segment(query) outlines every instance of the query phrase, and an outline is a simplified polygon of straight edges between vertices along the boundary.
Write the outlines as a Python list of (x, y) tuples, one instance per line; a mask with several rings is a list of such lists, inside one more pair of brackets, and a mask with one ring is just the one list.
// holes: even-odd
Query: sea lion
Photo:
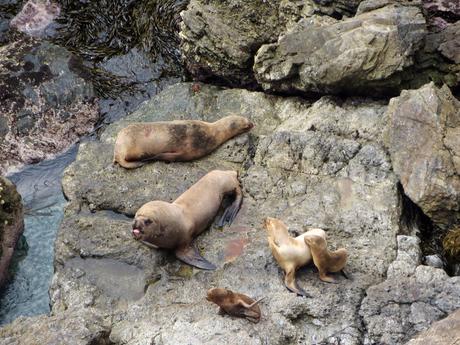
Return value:
[(337, 272), (342, 271), (345, 277), (347, 277), (343, 269), (347, 261), (347, 251), (344, 247), (332, 252), (327, 249), (327, 245), (326, 238), (312, 234), (307, 233), (304, 237), (304, 241), (310, 248), (313, 257), (313, 261), (319, 272), (319, 276), (322, 281), (332, 283), (336, 283), (336, 280), (332, 277), (327, 275), (328, 272)]
[(232, 194), (236, 197), (231, 205), (226, 208), (217, 226), (223, 226), (226, 222), (230, 225), (235, 218), (240, 208), (242, 201), (242, 195), (236, 171), (226, 171), (212, 170), (171, 203), (160, 201), (152, 201), (145, 204), (136, 212), (132, 228), (132, 233), (135, 239), (159, 248), (174, 249), (176, 257), (186, 263), (199, 268), (212, 270), (217, 267), (201, 256), (195, 247), (191, 243), (193, 239), (207, 228), (213, 220), (219, 209), (225, 195)]
[(260, 321), (261, 313), (259, 306), (257, 305), (264, 297), (256, 301), (249, 297), (243, 294), (233, 292), (230, 290), (222, 288), (213, 288), (208, 290), (206, 299), (218, 305), (219, 307), (219, 314), (222, 315), (226, 313), (233, 316), (245, 318), (252, 322), (257, 323)]
[(140, 167), (150, 160), (179, 161), (186, 161), (200, 158), (213, 151), (224, 142), (237, 135), (250, 130), (255, 125), (246, 118), (241, 116), (231, 115), (212, 123), (194, 120), (183, 120), (164, 122), (136, 123), (128, 125), (118, 133), (114, 149), (113, 163), (118, 162), (122, 167), (130, 169)]
[(298, 268), (307, 264), (312, 260), (312, 255), (309, 247), (305, 244), (304, 237), (308, 234), (314, 234), (325, 239), (326, 235), (324, 230), (315, 228), (311, 229), (305, 233), (294, 238), (289, 235), (287, 226), (280, 220), (275, 218), (267, 217), (264, 222), (265, 227), (268, 233), (268, 241), (273, 255), (285, 273), (284, 283), (287, 289), (302, 296), (309, 296), (306, 292), (297, 285), (295, 275), (296, 271)]

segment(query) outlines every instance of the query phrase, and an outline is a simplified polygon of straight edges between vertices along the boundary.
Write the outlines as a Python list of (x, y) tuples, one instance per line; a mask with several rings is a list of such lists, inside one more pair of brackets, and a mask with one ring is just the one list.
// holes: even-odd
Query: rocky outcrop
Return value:
[(307, 20), (301, 21), (295, 29), (280, 37), (277, 43), (262, 46), (255, 57), (254, 70), (258, 81), (265, 90), (289, 92), (348, 93), (366, 93), (385, 92), (399, 88), (401, 83), (401, 72), (414, 64), (414, 54), (421, 46), (426, 33), (425, 20), (420, 9), (416, 7), (386, 6), (348, 19), (331, 23), (324, 23)]
[(2, 344), (9, 345), (44, 345), (61, 344), (84, 345), (107, 345), (111, 343), (107, 341), (109, 329), (102, 316), (95, 313), (90, 310), (86, 310), (80, 314), (74, 314), (64, 313), (58, 316), (48, 317), (44, 315), (30, 318), (21, 317), (5, 327), (0, 329), (0, 336)]
[(90, 131), (98, 117), (97, 106), (93, 103), (94, 93), (92, 84), (81, 77), (83, 69), (77, 59), (65, 49), (46, 42), (41, 42), (31, 39), (23, 39), (0, 48), (0, 154), (2, 158), (0, 165), (0, 172), (4, 172), (10, 168), (25, 163), (33, 163), (62, 151), (78, 140), (80, 136)]
[(451, 345), (460, 342), (460, 335), (459, 331), (460, 327), (460, 309), (457, 310), (443, 320), (436, 322), (427, 330), (423, 332), (413, 339), (408, 342), (407, 345), (429, 345), (433, 344), (440, 345)]
[(0, 177), (0, 289), (8, 279), (8, 268), (12, 258), (17, 243), (24, 229), (23, 210), (21, 198), (14, 185), (7, 179), (1, 176)]
[[(109, 340), (115, 343), (144, 344), (154, 340), (166, 344), (188, 343), (199, 344), (210, 342), (228, 343), (237, 336), (241, 344), (331, 341), (335, 339), (353, 344), (360, 343), (362, 329), (357, 311), (366, 288), (380, 282), (396, 254), (395, 240), (401, 211), (396, 182), (388, 158), (380, 142), (385, 121), (383, 104), (371, 101), (362, 106), (353, 100), (344, 102), (326, 97), (313, 104), (294, 98), (282, 98), (241, 90), (227, 90), (200, 84), (179, 84), (167, 89), (126, 118), (108, 127), (102, 135), (101, 142), (82, 143), (76, 162), (67, 169), (63, 181), (64, 191), (70, 201), (56, 244), (56, 271), (51, 288), (52, 312), (56, 315), (93, 307), (113, 316)], [(203, 272), (182, 264), (168, 252), (152, 250), (132, 240), (130, 232), (131, 217), (144, 202), (154, 199), (173, 200), (208, 171), (217, 168), (238, 170), (244, 192), (243, 206), (234, 225), (221, 230), (213, 226), (196, 240), (204, 256), (219, 266), (215, 272)], [(112, 165), (112, 150), (117, 131), (130, 122), (191, 118), (212, 121), (231, 113), (246, 115), (256, 124), (254, 130), (229, 141), (211, 155), (197, 161), (171, 164), (157, 162), (129, 171)], [(347, 247), (350, 252), (349, 270), (353, 280), (340, 279), (338, 286), (319, 282), (317, 272), (310, 267), (299, 273), (299, 284), (314, 297), (304, 300), (288, 292), (282, 284), (280, 271), (269, 250), (262, 220), (268, 215), (282, 218), (293, 231), (302, 232), (306, 226), (326, 227), (330, 245)], [(262, 305), (263, 320), (257, 326), (242, 320), (216, 316), (215, 307), (204, 300), (206, 289), (219, 285), (256, 297), (267, 296)]]
[[(460, 307), (460, 277), (450, 277), (441, 269), (420, 265), (420, 251), (417, 238), (408, 236), (399, 236), (398, 241), (398, 257), (391, 265), (387, 274), (387, 278), (383, 283), (373, 286), (367, 290), (359, 312), (362, 317), (367, 332), (363, 343), (370, 344), (400, 344), (404, 343), (421, 331), (425, 330), (435, 321), (445, 317)], [(429, 344), (437, 344), (435, 341)]]
[(403, 91), (399, 97), (391, 99), (387, 112), (389, 124), (386, 136), (386, 141), (391, 157), (394, 170), (400, 180), (405, 192), (437, 226), (447, 229), (459, 221), (460, 197), (460, 102), (454, 97), (446, 86), (438, 88), (431, 83), (417, 90)]

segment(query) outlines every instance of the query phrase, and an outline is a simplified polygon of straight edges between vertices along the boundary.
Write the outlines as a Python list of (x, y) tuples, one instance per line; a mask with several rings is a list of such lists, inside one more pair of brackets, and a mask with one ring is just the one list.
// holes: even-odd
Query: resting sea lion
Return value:
[(231, 205), (226, 208), (218, 225), (223, 226), (226, 222), (230, 225), (235, 218), (240, 208), (242, 201), (242, 195), (236, 171), (223, 171), (215, 170), (208, 173), (181, 195), (172, 203), (161, 201), (152, 201), (145, 204), (136, 212), (132, 228), (132, 234), (136, 239), (160, 248), (174, 249), (177, 258), (193, 266), (204, 269), (215, 269), (216, 267), (201, 256), (195, 247), (191, 244), (192, 240), (210, 225), (219, 209), (224, 196), (228, 194), (235, 194), (235, 199)]
[(238, 317), (244, 317), (249, 320), (256, 323), (260, 321), (261, 313), (259, 306), (257, 305), (263, 298), (256, 301), (246, 295), (239, 293), (235, 293), (230, 290), (222, 288), (213, 288), (208, 290), (206, 300), (213, 302), (219, 306), (219, 314), (227, 313), (227, 314)]
[(343, 269), (347, 261), (347, 251), (344, 247), (332, 252), (327, 249), (327, 243), (325, 237), (318, 236), (314, 234), (307, 234), (304, 237), (305, 242), (310, 248), (315, 266), (318, 268), (320, 280), (331, 283), (337, 283), (333, 277), (327, 275), (328, 272), (337, 272), (341, 271), (347, 277)]
[(118, 162), (123, 168), (138, 168), (150, 160), (179, 161), (186, 161), (199, 158), (213, 151), (224, 142), (237, 135), (250, 130), (254, 125), (246, 117), (231, 115), (212, 123), (194, 120), (185, 120), (165, 122), (136, 123), (128, 125), (119, 132), (115, 143), (113, 163)]
[(325, 238), (326, 235), (323, 229), (311, 229), (305, 233), (294, 238), (289, 235), (287, 226), (279, 219), (269, 217), (265, 219), (264, 225), (268, 233), (268, 241), (274, 257), (285, 273), (284, 284), (289, 290), (303, 296), (309, 296), (303, 289), (299, 288), (296, 282), (295, 275), (296, 271), (298, 268), (307, 264), (312, 260), (312, 255), (310, 249), (305, 243), (304, 238), (307, 234), (314, 234), (320, 237)]

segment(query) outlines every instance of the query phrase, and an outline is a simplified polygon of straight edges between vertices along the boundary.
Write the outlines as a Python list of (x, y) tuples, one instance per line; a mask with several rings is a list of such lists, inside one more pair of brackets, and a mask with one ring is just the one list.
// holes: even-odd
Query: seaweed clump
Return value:
[(443, 247), (446, 254), (449, 258), (456, 261), (460, 260), (460, 226), (457, 226), (450, 230), (446, 235), (443, 240)]

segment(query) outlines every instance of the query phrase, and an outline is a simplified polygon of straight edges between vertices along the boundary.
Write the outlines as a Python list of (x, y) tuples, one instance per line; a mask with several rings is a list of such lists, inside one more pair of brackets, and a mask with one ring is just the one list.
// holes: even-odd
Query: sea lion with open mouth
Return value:
[(235, 136), (248, 131), (254, 126), (252, 122), (243, 116), (230, 115), (212, 123), (194, 120), (184, 120), (157, 122), (136, 123), (128, 125), (119, 132), (115, 144), (113, 161), (128, 169), (137, 168), (152, 160), (175, 161), (188, 161), (202, 157), (213, 151), (224, 142)]
[(132, 228), (132, 233), (135, 239), (159, 248), (173, 249), (177, 258), (190, 265), (203, 269), (214, 270), (216, 266), (204, 259), (191, 243), (193, 239), (206, 229), (212, 222), (220, 207), (225, 195), (233, 194), (235, 198), (231, 205), (226, 208), (217, 226), (222, 226), (226, 223), (230, 225), (235, 218), (242, 204), (242, 193), (236, 171), (228, 171), (212, 170), (171, 203), (160, 201), (152, 201), (145, 204), (136, 212)]

